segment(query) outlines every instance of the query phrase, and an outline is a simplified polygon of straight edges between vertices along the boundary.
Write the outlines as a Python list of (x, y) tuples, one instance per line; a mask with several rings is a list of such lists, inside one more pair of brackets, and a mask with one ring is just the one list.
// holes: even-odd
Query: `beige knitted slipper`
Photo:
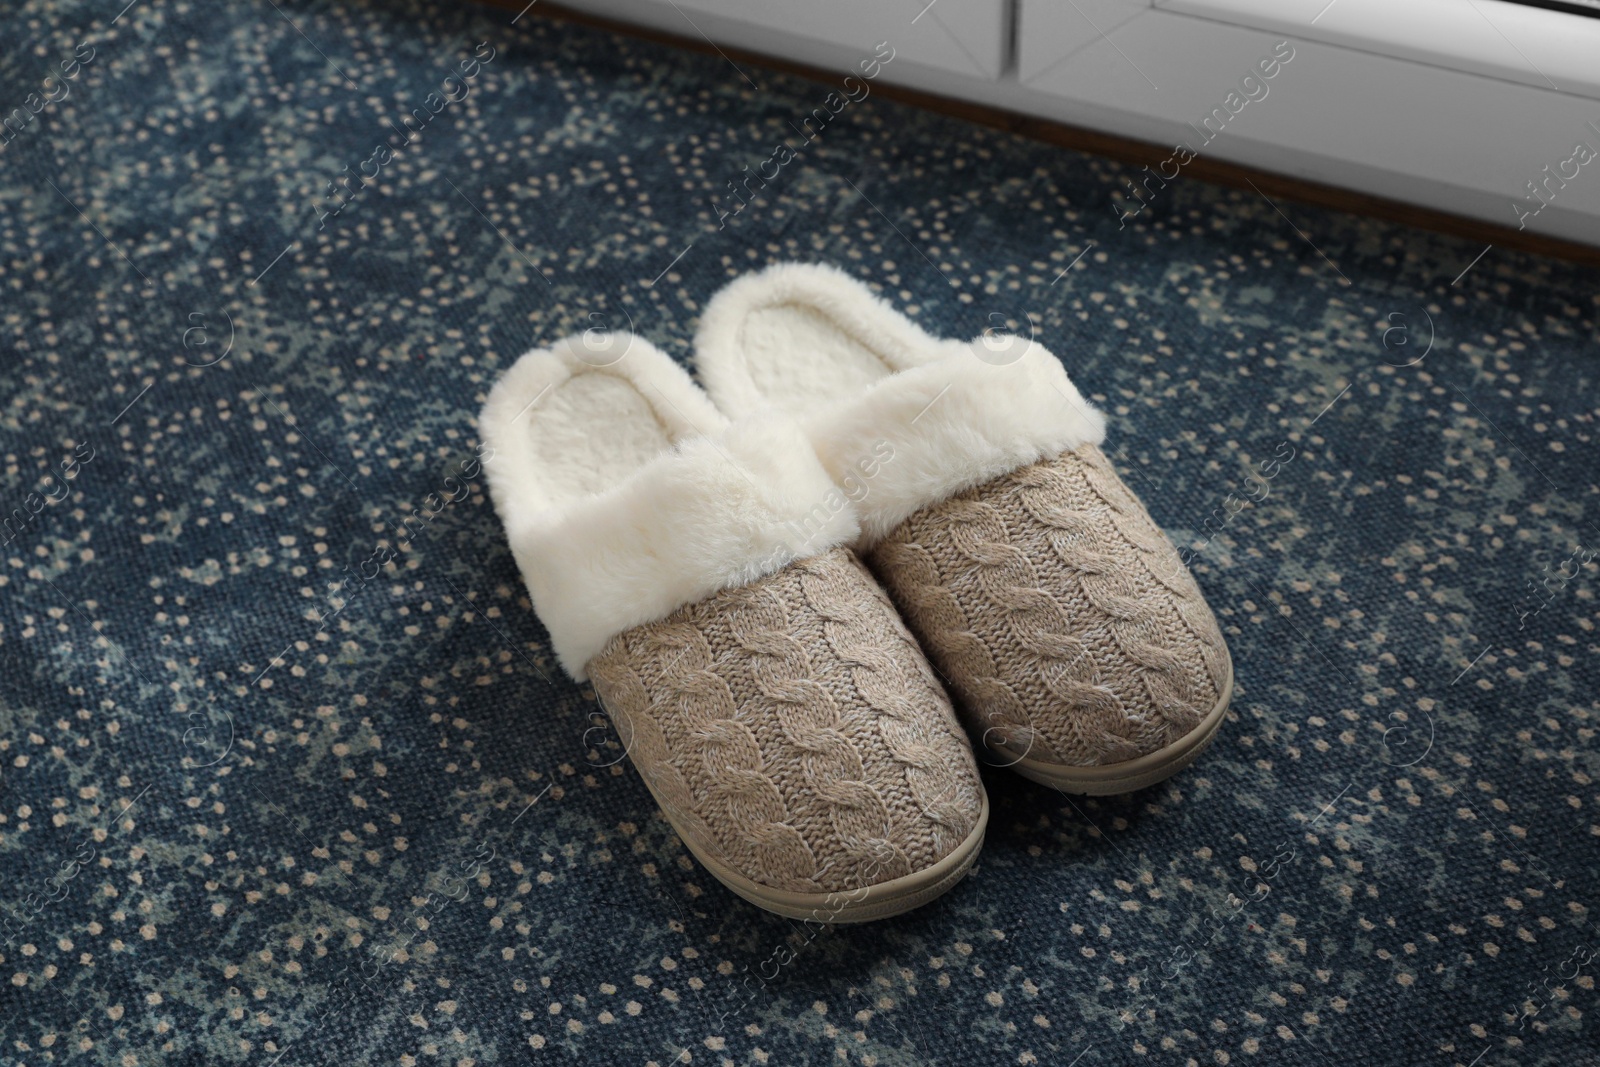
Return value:
[(1075, 793), (1112, 794), (1149, 786), (1184, 768), (1209, 744), (1224, 716), (1232, 688), (1232, 666), (1217, 623), (1176, 551), (1101, 453), (1105, 419), (1078, 392), (1055, 357), (1032, 340), (999, 333), (968, 344), (934, 339), (846, 274), (827, 267), (787, 263), (734, 281), (707, 306), (696, 342), (698, 372), (721, 411), (738, 416), (770, 403), (801, 419), (818, 457), (853, 502), (862, 530), (854, 546), (878, 576), (956, 697), (967, 723), (993, 759), (1036, 781)]
[(688, 849), (729, 889), (768, 911), (823, 922), (857, 922), (898, 914), (938, 897), (968, 872), (980, 847), (989, 811), (973, 755), (947, 698), (897, 612), (845, 544), (857, 534), (856, 520), (795, 424), (771, 413), (731, 425), (671, 359), (638, 338), (588, 334), (524, 356), (495, 384), (480, 418), (491, 492), (534, 605), (561, 665), (574, 679), (591, 681), (644, 781)]

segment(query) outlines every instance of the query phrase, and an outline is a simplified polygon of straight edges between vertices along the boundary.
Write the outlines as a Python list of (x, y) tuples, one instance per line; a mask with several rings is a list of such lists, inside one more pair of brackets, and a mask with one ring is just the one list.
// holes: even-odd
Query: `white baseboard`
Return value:
[[(1312, 0), (1286, 0), (1272, 29), (1256, 29), (1227, 19), (1251, 19), (1255, 0), (1174, 0), (1157, 7), (1144, 0), (1021, 0), (1013, 11), (997, 0), (925, 0), (890, 7), (828, 0), (801, 8), (712, 0), (563, 0), (569, 7), (604, 17), (848, 73), (883, 40), (896, 48), (896, 60), (882, 69), (882, 81), (1163, 145), (1185, 143), (1201, 155), (1493, 223), (1600, 246), (1600, 161), (1572, 164), (1576, 143), (1600, 148), (1600, 57), (1588, 67), (1560, 42), (1537, 54), (1569, 83), (1557, 89), (1513, 66), (1515, 45), (1496, 55), (1482, 33), (1464, 35), (1465, 70), (1442, 65), (1437, 40), (1427, 56), (1415, 46), (1355, 47), (1351, 17), (1289, 29)], [(1208, 144), (1192, 129), (1282, 40), (1289, 40), (1295, 56), (1266, 84), (1267, 95), (1244, 106)], [(1527, 13), (1567, 20), (1600, 39), (1600, 20), (1519, 8), (1509, 26), (1526, 35)], [(1470, 0), (1499, 23), (1513, 5), (1493, 0)], [(1533, 198), (1526, 183), (1542, 180), (1548, 204)], [(831, 18), (833, 7), (854, 15)], [(959, 49), (949, 39), (969, 35)], [(1423, 0), (1384, 0), (1396, 6)]]

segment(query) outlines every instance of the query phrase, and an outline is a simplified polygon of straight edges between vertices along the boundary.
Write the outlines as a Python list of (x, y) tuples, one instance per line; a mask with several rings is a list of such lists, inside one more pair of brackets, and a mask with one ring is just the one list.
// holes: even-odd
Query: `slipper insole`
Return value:
[(767, 402), (790, 415), (829, 407), (855, 396), (893, 371), (884, 359), (819, 310), (798, 304), (777, 304), (753, 309), (745, 320), (740, 333), (740, 345), (752, 380)]
[(533, 458), (537, 480), (536, 496), (552, 509), (605, 491), (636, 474), (641, 467), (672, 446), (672, 439), (648, 400), (631, 382), (610, 374), (593, 372), (574, 375), (557, 385), (538, 404), (537, 418), (531, 412), (520, 417), (520, 436)]

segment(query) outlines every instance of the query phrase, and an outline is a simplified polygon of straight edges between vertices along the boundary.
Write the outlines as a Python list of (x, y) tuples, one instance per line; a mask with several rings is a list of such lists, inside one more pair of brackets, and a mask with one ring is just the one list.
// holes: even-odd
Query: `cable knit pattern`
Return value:
[(893, 531), (867, 558), (958, 697), (964, 713), (1001, 760), (1018, 758), (1017, 737), (1026, 737), (1028, 759), (1074, 766), (1110, 765), (1152, 752), (1188, 734), (1215, 705), (1227, 683), (1228, 655), (1215, 619), (1173, 547), (1094, 444), (1023, 468), (919, 511)]
[[(605, 652), (590, 663), (606, 666), (605, 686), (596, 680), (596, 689), (613, 718), (628, 722), (619, 728), (637, 764), (651, 766), (647, 779), (676, 826), (700, 843), (717, 843), (719, 855), (736, 868), (768, 871), (786, 887), (816, 890), (816, 861), (803, 840), (788, 824), (784, 799), (766, 772), (761, 746), (754, 732), (740, 719), (729, 687), (711, 668), (712, 650), (698, 626), (676, 617), (618, 635), (632, 646), (629, 657), (617, 657), (624, 669), (615, 671)], [(689, 757), (678, 761), (657, 758), (676, 751)], [(648, 709), (644, 716), (616, 712), (641, 707)], [(613, 685), (614, 674), (621, 674), (620, 684)]]
[[(970, 757), (970, 750), (946, 728), (946, 722), (926, 714), (929, 705), (945, 705), (947, 699), (915, 657), (907, 657), (897, 643), (884, 642), (885, 611), (893, 618), (893, 606), (880, 594), (870, 599), (860, 596), (863, 585), (878, 594), (876, 583), (854, 559), (848, 572), (828, 560), (800, 563), (806, 600), (825, 619), (824, 633), (833, 652), (848, 668), (856, 689), (877, 719), (875, 724), (894, 759), (905, 767), (906, 782), (917, 806), (886, 815), (909, 831), (926, 819), (932, 823), (933, 851), (942, 855), (953, 849), (969, 833), (976, 794), (969, 780), (948, 771)], [(911, 642), (909, 632), (896, 625), (896, 637)], [(879, 862), (888, 862), (887, 850)]]
[(678, 610), (666, 619), (620, 633), (587, 665), (590, 676), (632, 759), (677, 829), (694, 847), (762, 885), (791, 892), (834, 892), (882, 882), (926, 868), (954, 850), (976, 827), (982, 803), (975, 762), (948, 700), (932, 679), (914, 639), (853, 553), (836, 549)]

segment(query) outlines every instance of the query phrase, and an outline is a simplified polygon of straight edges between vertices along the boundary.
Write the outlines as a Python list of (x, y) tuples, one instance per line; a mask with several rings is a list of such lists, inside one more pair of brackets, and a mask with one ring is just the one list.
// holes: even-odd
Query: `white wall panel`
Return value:
[(1163, 9), (1259, 29), (1276, 30), (1315, 40), (1572, 94), (1600, 99), (1600, 19), (1577, 17), (1570, 14), (1495, 0), (1312, 0), (1158, 0)]
[(832, 46), (870, 57), (877, 42), (887, 41), (896, 50), (896, 60), (986, 81), (1001, 76), (1007, 49), (1009, 33), (1009, 0), (883, 0), (812, 0), (800, 4), (791, 0), (574, 0), (569, 7), (690, 37), (698, 36), (721, 42), (764, 41), (763, 50), (794, 59), (819, 45)]
[[(1267, 84), (1268, 96), (1246, 105), (1214, 140), (1202, 148), (1188, 123), (1198, 124), (1284, 36), (1157, 10), (1131, 20), (1029, 85), (1060, 100), (1056, 115), (1165, 145), (1183, 139), (1204, 154), (1324, 183), (1344, 186), (1511, 226), (1520, 224), (1512, 202), (1526, 202), (1528, 181), (1543, 179), (1545, 165), (1558, 169), (1579, 141), (1600, 150), (1600, 108), (1593, 101), (1481, 75), (1458, 72), (1314, 41), (1291, 39), (1296, 56)], [(1563, 185), (1552, 183), (1553, 201), (1526, 222), (1528, 230), (1600, 244), (1600, 161), (1595, 161)], [(1022, 39), (1024, 68), (1032, 38)], [(1025, 0), (1025, 8), (1053, 0)]]

